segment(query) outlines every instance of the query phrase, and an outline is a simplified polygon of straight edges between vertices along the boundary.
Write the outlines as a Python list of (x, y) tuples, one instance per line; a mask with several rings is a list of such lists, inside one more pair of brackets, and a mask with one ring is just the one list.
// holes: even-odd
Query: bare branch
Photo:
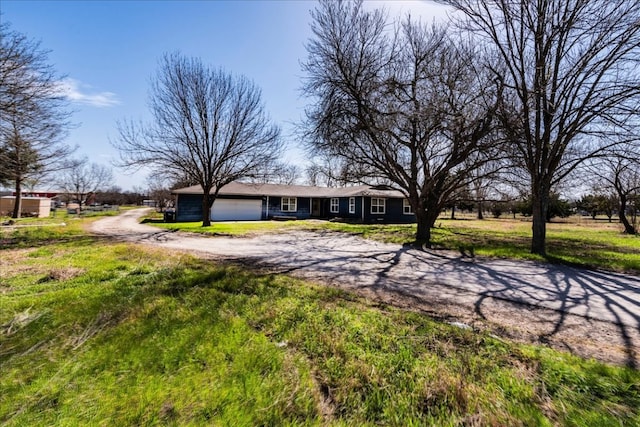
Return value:
[(303, 67), (307, 75), (303, 89), (318, 102), (306, 111), (306, 136), (311, 148), (323, 156), (338, 157), (349, 170), (344, 176), (359, 181), (383, 180), (404, 193), (413, 207), (418, 223), (417, 239), (429, 242), (430, 229), (449, 198), (456, 190), (466, 187), (472, 178), (468, 171), (485, 163), (486, 158), (475, 154), (488, 150), (495, 145), (494, 122), (499, 88), (492, 75), (470, 65), (482, 60), (471, 44), (450, 38), (446, 27), (428, 27), (412, 21), (410, 17), (391, 26), (383, 12), (376, 10), (369, 12), (362, 10), (362, 2), (322, 1), (312, 14), (314, 38), (307, 43), (308, 58)]
[(235, 180), (252, 176), (266, 164), (272, 163), (279, 155), (282, 147), (279, 128), (271, 123), (264, 109), (259, 88), (245, 77), (236, 77), (222, 70), (206, 68), (199, 59), (190, 59), (175, 53), (164, 56), (152, 85), (149, 105), (154, 119), (152, 123), (146, 124), (123, 121), (118, 124), (119, 139), (111, 142), (120, 152), (120, 165), (131, 168), (150, 166), (158, 173), (200, 184), (204, 190), (203, 213), (203, 225), (209, 225), (210, 219), (208, 212), (220, 188)]

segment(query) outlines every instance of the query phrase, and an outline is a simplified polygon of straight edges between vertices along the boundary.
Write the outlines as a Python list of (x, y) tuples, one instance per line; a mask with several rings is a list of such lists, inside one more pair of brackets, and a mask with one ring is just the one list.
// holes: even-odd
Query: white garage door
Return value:
[(262, 200), (249, 200), (227, 199), (216, 199), (211, 210), (211, 221), (235, 221), (260, 220), (262, 212)]

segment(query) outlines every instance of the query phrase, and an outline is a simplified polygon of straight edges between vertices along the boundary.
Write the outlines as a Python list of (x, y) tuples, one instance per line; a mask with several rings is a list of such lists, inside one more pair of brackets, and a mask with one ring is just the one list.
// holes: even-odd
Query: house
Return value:
[[(235, 181), (221, 188), (210, 212), (212, 221), (238, 221), (263, 220), (284, 218), (299, 219), (321, 218), (326, 219), (336, 218), (367, 223), (408, 223), (415, 222), (415, 217), (408, 202), (401, 192), (384, 187), (365, 186), (367, 185), (338, 188), (316, 187), (312, 186), (246, 183)], [(176, 220), (180, 222), (202, 220), (202, 201), (203, 191), (201, 186), (197, 185), (172, 191), (176, 198)]]

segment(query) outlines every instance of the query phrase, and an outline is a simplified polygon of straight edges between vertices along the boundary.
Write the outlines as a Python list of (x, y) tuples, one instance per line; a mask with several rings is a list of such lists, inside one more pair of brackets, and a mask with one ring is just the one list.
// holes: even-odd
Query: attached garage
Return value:
[(217, 198), (214, 203), (211, 210), (211, 221), (243, 221), (262, 220), (262, 199), (227, 199)]

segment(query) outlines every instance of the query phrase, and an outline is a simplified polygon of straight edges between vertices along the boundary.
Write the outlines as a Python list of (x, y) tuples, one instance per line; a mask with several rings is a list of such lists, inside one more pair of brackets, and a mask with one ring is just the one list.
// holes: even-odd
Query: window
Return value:
[(333, 213), (338, 213), (339, 211), (339, 199), (337, 198), (331, 198), (330, 201), (330, 212)]
[(349, 200), (349, 213), (351, 214), (355, 214), (356, 210), (356, 204), (355, 197), (350, 197)]
[(294, 197), (283, 197), (281, 200), (281, 211), (286, 212), (296, 212), (297, 210), (297, 199)]
[(386, 200), (382, 198), (371, 198), (371, 214), (384, 214), (385, 212), (385, 202)]
[(414, 213), (411, 205), (410, 204), (408, 199), (403, 199), (403, 213), (406, 215), (411, 215)]

